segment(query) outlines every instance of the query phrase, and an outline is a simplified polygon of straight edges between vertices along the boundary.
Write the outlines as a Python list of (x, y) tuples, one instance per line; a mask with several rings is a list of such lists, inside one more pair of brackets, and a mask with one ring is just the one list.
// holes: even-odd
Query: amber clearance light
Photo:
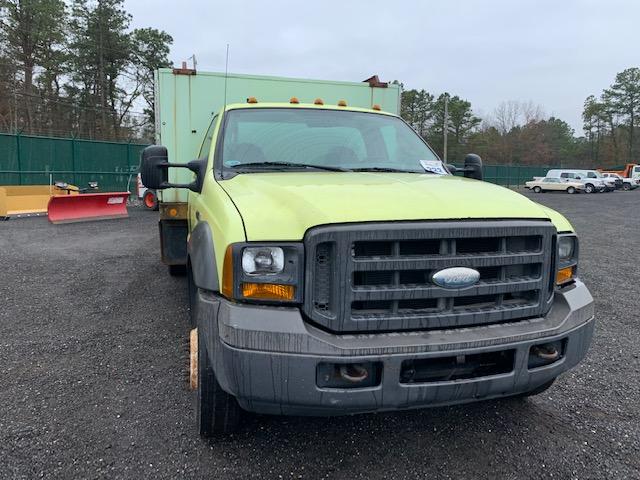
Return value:
[(574, 266), (569, 266), (571, 267), (566, 267), (561, 269), (557, 271), (556, 278), (556, 285), (562, 285), (572, 280), (574, 275)]
[(241, 287), (243, 297), (246, 298), (266, 300), (285, 300), (290, 301), (294, 299), (295, 291), (295, 287), (292, 285), (253, 283), (242, 283)]

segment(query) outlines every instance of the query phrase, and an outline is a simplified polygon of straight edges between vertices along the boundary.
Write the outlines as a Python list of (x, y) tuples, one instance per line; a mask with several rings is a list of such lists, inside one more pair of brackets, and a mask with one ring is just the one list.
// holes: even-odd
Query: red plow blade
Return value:
[(114, 192), (112, 193), (93, 193), (74, 195), (55, 195), (50, 198), (47, 211), (49, 221), (54, 224), (76, 222), (91, 220), (102, 220), (128, 217), (126, 205), (129, 192)]

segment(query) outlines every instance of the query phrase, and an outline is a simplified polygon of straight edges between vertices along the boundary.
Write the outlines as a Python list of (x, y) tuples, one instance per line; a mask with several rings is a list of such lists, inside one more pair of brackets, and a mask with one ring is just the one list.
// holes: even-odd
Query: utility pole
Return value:
[(18, 111), (17, 90), (17, 86), (14, 86), (13, 96), (14, 102), (13, 114), (14, 118), (14, 132), (17, 136), (18, 132)]
[(444, 140), (443, 153), (443, 157), (444, 163), (447, 163), (447, 145), (448, 123), (448, 107), (449, 95), (446, 91), (444, 94), (444, 113), (443, 134)]

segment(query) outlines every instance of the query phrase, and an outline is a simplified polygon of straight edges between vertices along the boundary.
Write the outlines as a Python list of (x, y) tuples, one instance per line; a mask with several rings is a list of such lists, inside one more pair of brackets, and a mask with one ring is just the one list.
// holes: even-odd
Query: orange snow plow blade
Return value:
[(55, 195), (50, 198), (47, 211), (49, 221), (54, 224), (86, 221), (91, 220), (102, 220), (128, 217), (126, 205), (129, 192), (114, 192), (112, 193), (93, 193), (74, 195)]

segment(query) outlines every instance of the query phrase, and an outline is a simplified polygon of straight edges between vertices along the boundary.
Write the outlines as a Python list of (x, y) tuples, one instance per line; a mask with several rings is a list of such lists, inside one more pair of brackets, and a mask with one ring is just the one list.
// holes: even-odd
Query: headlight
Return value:
[(223, 268), (223, 278), (221, 292), (228, 298), (242, 301), (274, 303), (302, 303), (303, 283), (304, 252), (302, 244), (296, 243), (261, 244), (253, 243), (236, 243), (229, 246), (226, 251)]
[(577, 275), (578, 253), (578, 238), (573, 234), (562, 234), (558, 236), (557, 251), (556, 285), (561, 286), (573, 282)]
[(569, 260), (573, 255), (575, 248), (576, 241), (576, 237), (572, 236), (560, 236), (558, 240), (558, 256), (561, 261), (565, 260)]
[(268, 247), (247, 247), (243, 249), (242, 256), (242, 268), (245, 273), (254, 275), (263, 274), (276, 274), (282, 272), (284, 268), (284, 253), (282, 248), (278, 247)]

